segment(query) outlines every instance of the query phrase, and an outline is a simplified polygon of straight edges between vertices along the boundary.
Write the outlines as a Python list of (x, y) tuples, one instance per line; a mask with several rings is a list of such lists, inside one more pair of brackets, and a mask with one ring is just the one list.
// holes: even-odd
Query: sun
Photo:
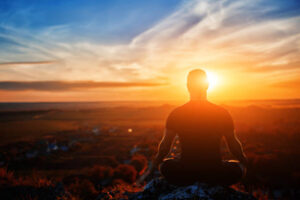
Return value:
[(215, 89), (219, 82), (219, 78), (218, 78), (217, 74), (209, 71), (206, 71), (207, 77), (209, 84), (209, 86), (208, 90), (211, 91)]

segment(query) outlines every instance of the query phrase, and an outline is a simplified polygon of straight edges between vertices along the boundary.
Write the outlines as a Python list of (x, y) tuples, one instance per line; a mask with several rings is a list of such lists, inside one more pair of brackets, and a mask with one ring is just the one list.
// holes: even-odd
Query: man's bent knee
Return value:
[(242, 177), (244, 172), (242, 171), (244, 170), (240, 162), (235, 160), (230, 160), (228, 161), (223, 161), (224, 172), (222, 173), (225, 173), (224, 182), (224, 183), (229, 185), (239, 182)]
[(177, 160), (173, 159), (168, 159), (164, 160), (161, 164), (160, 163), (159, 170), (163, 176), (164, 176), (169, 173), (172, 173), (177, 170), (175, 169), (178, 168), (179, 162)]

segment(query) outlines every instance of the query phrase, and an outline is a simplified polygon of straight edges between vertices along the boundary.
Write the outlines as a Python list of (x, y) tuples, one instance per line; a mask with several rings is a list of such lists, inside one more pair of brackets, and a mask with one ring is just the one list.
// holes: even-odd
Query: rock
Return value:
[(92, 133), (97, 136), (98, 135), (100, 135), (100, 131), (98, 127), (96, 127), (92, 129)]
[(128, 199), (135, 200), (152, 199), (165, 200), (169, 200), (174, 199), (178, 200), (183, 199), (191, 199), (196, 200), (194, 199), (204, 200), (225, 199), (232, 200), (230, 199), (241, 200), (255, 200), (256, 198), (249, 194), (232, 189), (232, 188), (220, 186), (210, 186), (204, 183), (196, 183), (192, 185), (186, 186), (178, 186), (172, 185), (167, 183), (165, 179), (161, 178), (157, 178), (152, 180), (145, 186), (143, 191), (135, 194)]
[(35, 158), (38, 154), (40, 152), (36, 151), (30, 151), (26, 153), (26, 156), (29, 160), (31, 158)]
[(60, 146), (60, 150), (65, 151), (65, 152), (68, 151), (69, 147), (65, 145), (61, 145), (63, 146)]
[(49, 143), (47, 148), (47, 152), (55, 151), (59, 149), (56, 143)]

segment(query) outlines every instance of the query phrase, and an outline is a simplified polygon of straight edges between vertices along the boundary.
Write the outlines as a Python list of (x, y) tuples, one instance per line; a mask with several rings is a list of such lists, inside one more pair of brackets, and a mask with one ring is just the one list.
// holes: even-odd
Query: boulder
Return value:
[(186, 186), (178, 186), (172, 185), (167, 183), (165, 179), (161, 178), (155, 178), (148, 183), (144, 188), (144, 190), (133, 195), (129, 199), (133, 200), (154, 199), (162, 200), (166, 200), (177, 199), (175, 200), (186, 199), (211, 200), (217, 199), (228, 200), (234, 199), (235, 200), (255, 200), (256, 198), (249, 194), (235, 190), (231, 188), (222, 186), (215, 186), (217, 185), (212, 186), (204, 183), (199, 183), (197, 182), (192, 185)]

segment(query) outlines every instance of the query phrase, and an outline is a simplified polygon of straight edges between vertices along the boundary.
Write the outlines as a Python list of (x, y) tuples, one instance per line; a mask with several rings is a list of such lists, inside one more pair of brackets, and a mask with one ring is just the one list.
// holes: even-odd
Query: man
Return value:
[[(247, 160), (243, 152), (241, 144), (235, 135), (233, 122), (229, 113), (225, 109), (207, 101), (207, 95), (208, 83), (206, 73), (202, 70), (196, 69), (189, 72), (187, 79), (187, 86), (190, 96), (190, 101), (182, 106), (178, 107), (171, 112), (167, 119), (166, 126), (163, 138), (160, 143), (158, 153), (153, 162), (153, 164), (145, 174), (141, 177), (140, 182), (142, 182), (159, 167), (160, 172), (170, 184), (185, 185), (191, 184), (197, 181), (215, 184), (230, 185), (239, 181), (245, 171), (245, 168)], [(182, 151), (180, 159), (164, 159), (168, 154), (172, 145), (175, 135), (178, 135)], [(221, 157), (220, 148), (220, 142), (223, 137), (226, 139), (229, 149), (238, 161), (223, 161)]]

